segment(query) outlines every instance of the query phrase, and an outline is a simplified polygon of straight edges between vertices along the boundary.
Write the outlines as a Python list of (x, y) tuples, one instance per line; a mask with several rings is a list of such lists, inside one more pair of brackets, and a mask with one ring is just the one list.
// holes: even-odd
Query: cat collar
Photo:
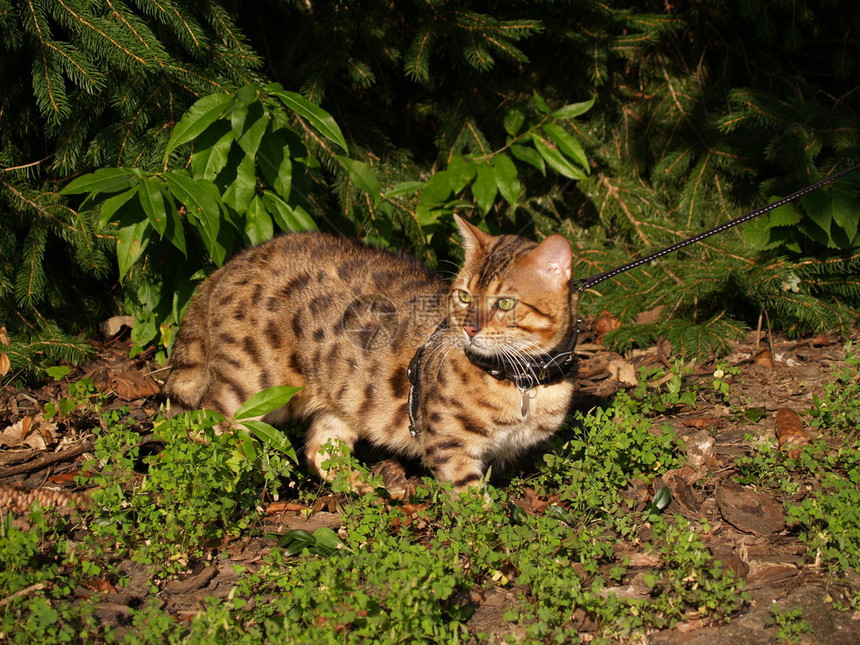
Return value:
[(573, 324), (570, 334), (554, 349), (543, 355), (528, 358), (521, 356), (515, 363), (503, 355), (493, 355), (489, 356), (475, 352), (468, 347), (464, 347), (464, 353), (470, 362), (498, 380), (508, 380), (515, 384), (520, 390), (527, 391), (539, 385), (551, 385), (572, 377), (577, 370), (577, 361), (574, 351), (579, 330), (576, 324)]

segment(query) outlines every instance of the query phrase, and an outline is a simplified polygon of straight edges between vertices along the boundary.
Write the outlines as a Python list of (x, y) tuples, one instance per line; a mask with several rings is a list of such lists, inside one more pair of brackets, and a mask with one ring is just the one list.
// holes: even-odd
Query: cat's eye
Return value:
[(463, 290), (457, 290), (457, 295), (460, 301), (469, 304), (472, 300), (472, 295), (467, 292)]
[(497, 304), (498, 308), (502, 311), (509, 311), (513, 309), (517, 302), (516, 298), (510, 297), (504, 297), (497, 300)]

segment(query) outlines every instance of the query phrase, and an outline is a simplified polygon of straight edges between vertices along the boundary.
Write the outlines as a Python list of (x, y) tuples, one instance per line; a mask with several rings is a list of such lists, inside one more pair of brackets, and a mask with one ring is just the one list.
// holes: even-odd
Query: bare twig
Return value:
[(34, 591), (40, 590), (46, 587), (45, 583), (39, 582), (23, 588), (0, 600), (0, 608), (4, 607), (17, 597), (25, 596)]
[(39, 470), (47, 466), (74, 458), (82, 454), (93, 450), (93, 443), (89, 440), (85, 440), (79, 444), (66, 450), (44, 455), (44, 456), (26, 463), (13, 466), (0, 470), (0, 479), (34, 471)]

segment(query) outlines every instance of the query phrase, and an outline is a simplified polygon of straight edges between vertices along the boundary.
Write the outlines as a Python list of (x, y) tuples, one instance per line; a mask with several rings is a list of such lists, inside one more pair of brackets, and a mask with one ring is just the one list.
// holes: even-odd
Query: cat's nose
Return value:
[(472, 339), (480, 330), (480, 328), (469, 324), (464, 324), (463, 329), (468, 336)]

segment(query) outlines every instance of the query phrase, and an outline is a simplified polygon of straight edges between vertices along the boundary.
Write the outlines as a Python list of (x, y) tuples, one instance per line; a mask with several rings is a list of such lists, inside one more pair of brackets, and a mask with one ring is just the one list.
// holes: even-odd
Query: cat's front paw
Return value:
[(371, 472), (382, 477), (384, 487), (391, 499), (401, 501), (409, 499), (415, 493), (415, 486), (407, 479), (405, 471), (400, 462), (395, 459), (389, 459), (375, 465), (371, 468)]

